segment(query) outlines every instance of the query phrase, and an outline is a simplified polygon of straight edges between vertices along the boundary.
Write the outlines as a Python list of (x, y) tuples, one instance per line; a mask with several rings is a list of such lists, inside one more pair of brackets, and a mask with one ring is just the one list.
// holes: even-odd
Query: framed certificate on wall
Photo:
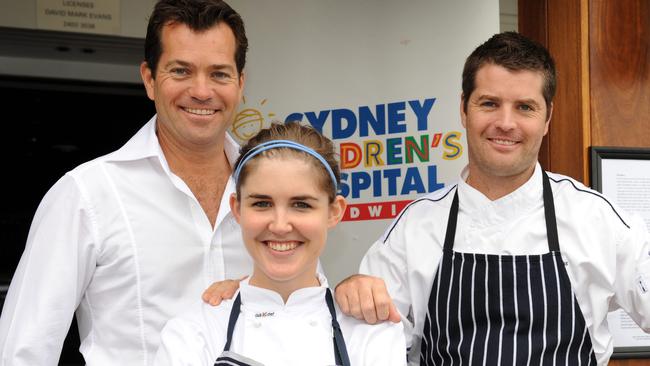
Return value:
[[(602, 193), (623, 209), (630, 212), (634, 212), (643, 218), (650, 232), (650, 148), (598, 147), (590, 147), (591, 161), (591, 182), (592, 188)], [(622, 310), (609, 313), (608, 318), (609, 327), (614, 339), (614, 352), (611, 358), (650, 358), (650, 334), (643, 332), (629, 316)]]

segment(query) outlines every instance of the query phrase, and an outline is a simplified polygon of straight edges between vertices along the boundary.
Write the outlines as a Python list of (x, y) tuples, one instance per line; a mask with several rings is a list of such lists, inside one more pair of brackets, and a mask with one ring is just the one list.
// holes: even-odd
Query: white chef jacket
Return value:
[[(241, 311), (234, 330), (230, 350), (267, 366), (335, 365), (331, 316), (324, 298), (328, 280), (319, 274), (320, 287), (303, 288), (292, 293), (285, 304), (281, 296), (276, 292), (250, 285), (247, 280), (241, 282), (240, 288), (241, 300)], [(156, 357), (155, 366), (183, 365), (213, 365), (217, 357), (222, 353), (226, 340), (227, 329), (233, 300), (227, 300), (216, 308), (203, 303), (198, 304), (189, 311), (169, 321), (161, 333), (161, 344)], [(370, 325), (342, 314), (337, 306), (337, 318), (342, 330), (351, 365), (393, 366), (406, 365), (406, 349), (403, 329), (401, 324), (386, 322), (376, 325)]]
[[(64, 339), (76, 309), (81, 342), (80, 350), (88, 365), (151, 365), (159, 340), (159, 333), (167, 320), (200, 298), (202, 291), (214, 281), (239, 277), (251, 271), (252, 263), (243, 245), (239, 226), (230, 212), (229, 197), (235, 187), (233, 179), (229, 180), (222, 198), (214, 230), (199, 203), (185, 183), (170, 170), (157, 139), (154, 117), (119, 150), (81, 165), (63, 176), (44, 197), (34, 217), (24, 252), (14, 276), (5, 302), (0, 323), (0, 365), (57, 365)], [(224, 148), (232, 165), (238, 154), (238, 145), (229, 136)]]
[[(560, 250), (577, 300), (585, 320), (599, 365), (606, 365), (613, 350), (613, 341), (607, 325), (607, 313), (618, 308), (624, 309), (645, 331), (650, 331), (650, 295), (647, 291), (650, 287), (650, 241), (646, 226), (640, 217), (624, 212), (598, 193), (563, 175), (548, 173), (555, 203)], [(404, 322), (407, 344), (411, 347), (409, 358), (411, 364), (418, 364), (421, 338), (431, 288), (442, 253), (447, 222), (456, 184), (422, 197), (405, 208), (383, 235), (367, 252), (361, 263), (360, 272), (383, 278)], [(538, 163), (531, 179), (511, 194), (493, 201), (464, 182), (469, 172), (465, 167), (457, 184), (459, 193), (459, 210), (454, 249), (458, 252), (505, 255), (532, 255), (548, 253), (548, 247), (543, 205), (541, 168)]]

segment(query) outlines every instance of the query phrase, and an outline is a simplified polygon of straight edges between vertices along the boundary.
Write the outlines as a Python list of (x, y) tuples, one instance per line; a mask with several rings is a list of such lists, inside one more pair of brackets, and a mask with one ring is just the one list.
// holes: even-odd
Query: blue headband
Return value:
[(334, 189), (338, 189), (338, 183), (335, 175), (327, 161), (318, 153), (314, 150), (308, 147), (293, 141), (287, 140), (273, 140), (258, 145), (250, 150), (242, 157), (237, 166), (233, 175), (236, 182), (239, 180), (239, 176), (244, 165), (255, 156), (265, 151), (277, 148), (281, 148), (284, 147), (305, 152), (319, 160), (319, 161), (327, 170), (334, 185)]

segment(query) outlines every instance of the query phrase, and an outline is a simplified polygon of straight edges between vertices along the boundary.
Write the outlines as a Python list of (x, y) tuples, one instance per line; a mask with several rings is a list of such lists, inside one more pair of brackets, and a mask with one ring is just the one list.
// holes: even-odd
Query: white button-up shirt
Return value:
[[(607, 325), (607, 311), (623, 308), (645, 331), (650, 331), (650, 295), (640, 283), (650, 284), (650, 239), (644, 222), (639, 216), (626, 214), (601, 195), (568, 177), (549, 172), (550, 183), (554, 198), (560, 249), (577, 300), (587, 325), (598, 364), (605, 366), (613, 350), (613, 341)], [(402, 212), (382, 237), (369, 250), (362, 261), (360, 272), (383, 278), (404, 320), (407, 342), (411, 347), (410, 360), (411, 364), (419, 364), (419, 350), (429, 296), (442, 251), (451, 202), (456, 185), (452, 185), (415, 201)], [(459, 209), (454, 250), (460, 252), (505, 255), (532, 255), (548, 253), (548, 246), (543, 205), (541, 168), (538, 163), (530, 180), (511, 194), (492, 201), (466, 183), (467, 168), (463, 172), (458, 183)]]
[[(335, 365), (331, 316), (324, 297), (328, 282), (323, 275), (319, 275), (321, 286), (300, 289), (291, 294), (285, 304), (281, 296), (273, 291), (249, 285), (247, 280), (240, 283), (241, 311), (234, 330), (230, 351), (268, 366)], [(156, 366), (188, 366), (213, 365), (216, 359), (223, 352), (233, 300), (229, 300), (216, 307), (201, 303), (182, 315), (169, 321), (161, 333), (161, 345), (156, 357)], [(342, 315), (337, 307), (338, 318), (352, 366), (397, 366), (406, 364), (406, 349), (402, 325), (388, 322), (373, 325)]]
[[(88, 365), (150, 365), (159, 343), (159, 333), (167, 320), (200, 299), (202, 291), (214, 281), (241, 277), (251, 271), (252, 263), (242, 243), (240, 229), (229, 209), (229, 196), (234, 190), (234, 181), (230, 177), (223, 195), (214, 228), (188, 186), (170, 170), (157, 139), (154, 116), (136, 135), (119, 150), (81, 165), (63, 176), (44, 197), (34, 217), (24, 252), (14, 276), (5, 302), (0, 323), (0, 365), (56, 365), (64, 339), (76, 309), (81, 341), (80, 350)], [(228, 136), (224, 149), (232, 165), (238, 153), (238, 145)]]

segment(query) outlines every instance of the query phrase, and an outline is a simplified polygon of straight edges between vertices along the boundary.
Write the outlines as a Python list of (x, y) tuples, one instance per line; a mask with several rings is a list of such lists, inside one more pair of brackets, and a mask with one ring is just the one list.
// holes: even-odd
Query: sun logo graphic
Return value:
[[(241, 110), (238, 113), (235, 117), (231, 130), (233, 137), (243, 143), (258, 133), (264, 126), (265, 122), (265, 118), (262, 112), (260, 111), (267, 101), (267, 99), (261, 100), (258, 108), (251, 108), (245, 106), (247, 102), (244, 96), (242, 101), (245, 107)], [(275, 113), (268, 113), (267, 116), (270, 120), (275, 117)]]

